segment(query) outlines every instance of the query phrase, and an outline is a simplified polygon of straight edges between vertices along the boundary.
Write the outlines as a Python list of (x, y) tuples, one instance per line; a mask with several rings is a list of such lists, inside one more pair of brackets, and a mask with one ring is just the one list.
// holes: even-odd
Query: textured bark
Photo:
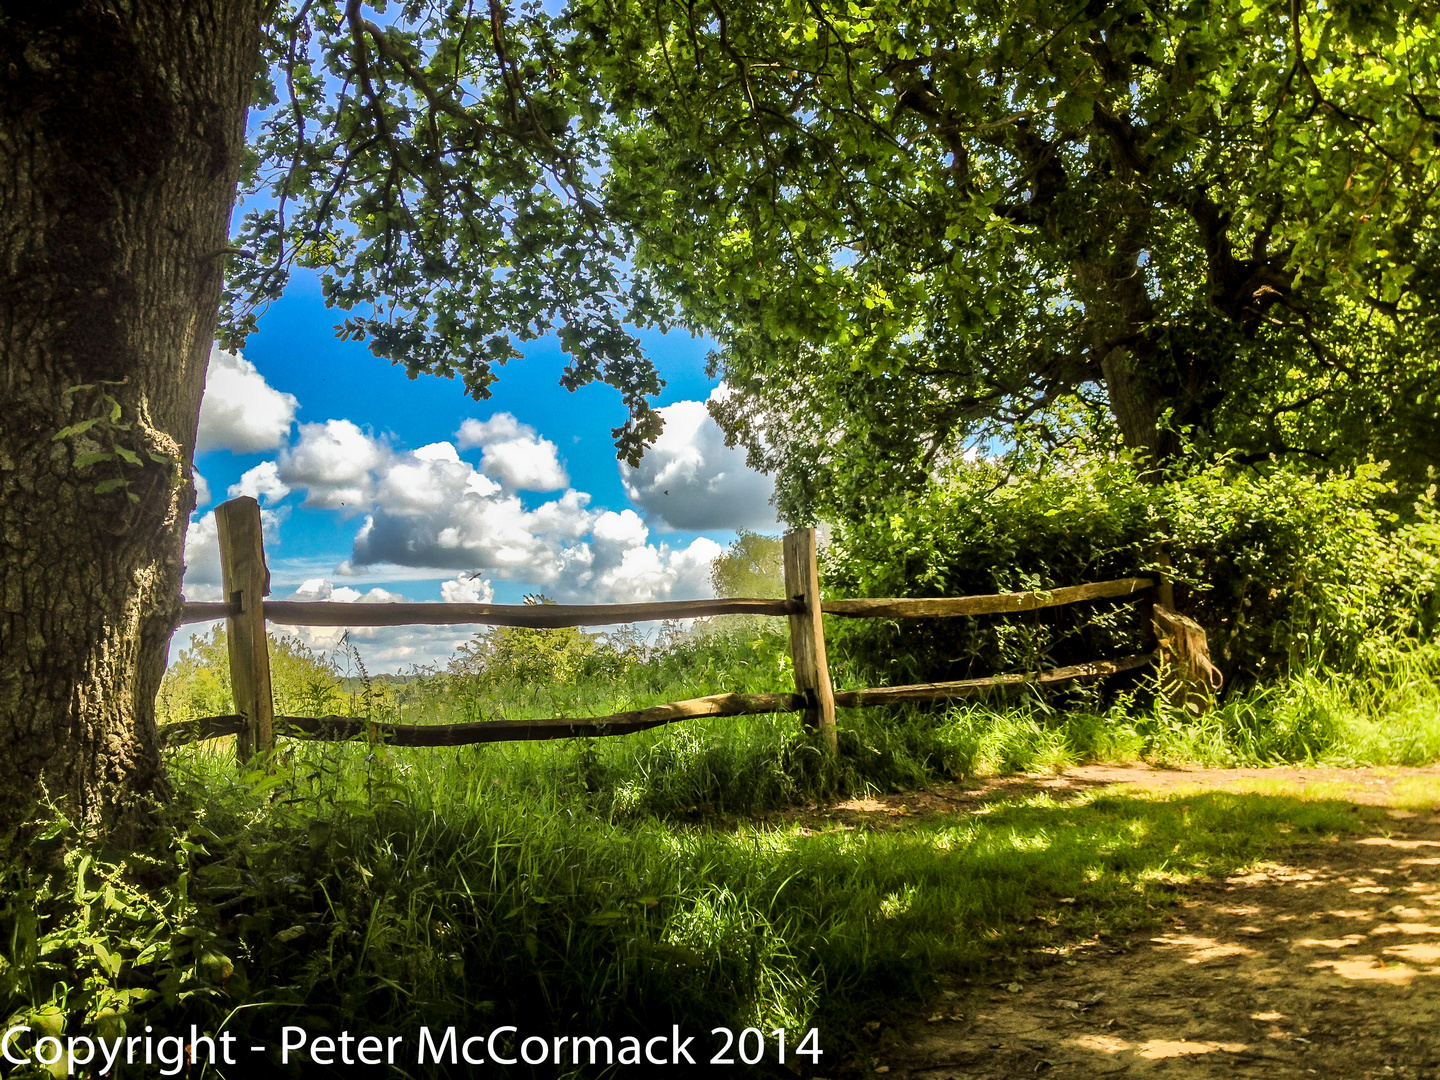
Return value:
[[(195, 497), (186, 466), (191, 457), (220, 290), (228, 226), (243, 148), (245, 114), (258, 56), (260, 5), (254, 0), (92, 0), (68, 4), (0, 3), (0, 370), (5, 408), (0, 415), (0, 826), (38, 797), (63, 798), (67, 815), (93, 823), (123, 818), (162, 781), (153, 710), (168, 642), (179, 615), (184, 531)], [(115, 460), (86, 465), (78, 457), (117, 446), (140, 456), (141, 466)], [(56, 440), (61, 429), (98, 415), (107, 419), (82, 434)], [(109, 424), (109, 399), (120, 404), (120, 425)], [(117, 478), (125, 487), (101, 494), (96, 486)]]
[(1090, 354), (1103, 379), (1112, 412), (1127, 447), (1145, 452), (1153, 462), (1164, 461), (1177, 451), (1170, 433), (1159, 429), (1162, 395), (1154, 380), (1159, 366), (1149, 331), (1155, 313), (1140, 264), (1142, 225), (1138, 214), (1127, 222), (1110, 222), (1114, 237), (1092, 243), (1073, 267), (1077, 288), (1085, 308)]
[(1156, 313), (1141, 261), (1152, 224), (1144, 178), (1151, 165), (1129, 123), (1110, 118), (1101, 122), (1106, 138), (1096, 138), (1089, 170), (1109, 182), (1108, 198), (1083, 217), (1074, 217), (1071, 193), (1075, 182), (1058, 153), (1057, 144), (1042, 139), (1024, 122), (1013, 128), (1014, 150), (1032, 179), (1030, 201), (1010, 212), (1015, 219), (1039, 228), (1058, 244), (1071, 250), (1070, 265), (1077, 296), (1084, 308), (1085, 371), (1105, 386), (1110, 407), (1126, 446), (1144, 453), (1152, 463), (1161, 463), (1175, 455), (1179, 448), (1172, 432), (1161, 429), (1159, 421), (1165, 405), (1175, 401), (1162, 385), (1164, 368), (1152, 329)]

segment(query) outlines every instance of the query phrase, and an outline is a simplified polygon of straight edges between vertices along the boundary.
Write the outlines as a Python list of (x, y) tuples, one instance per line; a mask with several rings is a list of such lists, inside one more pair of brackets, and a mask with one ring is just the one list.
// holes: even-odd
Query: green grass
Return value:
[(1271, 795), (1191, 795), (1180, 800), (1088, 795), (1067, 803), (1031, 796), (993, 803), (985, 814), (919, 820), (897, 830), (847, 830), (799, 821), (740, 821), (723, 828), (595, 812), (577, 790), (542, 778), (502, 749), (368, 752), (364, 747), (306, 748), (273, 777), (236, 777), (216, 756), (190, 753), (175, 765), (178, 797), (148, 852), (107, 853), (62, 827), (53, 833), (44, 867), (10, 871), (8, 916), (33, 909), (39, 933), (29, 961), (7, 969), (11, 1009), (57, 1008), (76, 1030), (103, 1014), (174, 1031), (195, 1022), (274, 1042), (281, 1023), (300, 1023), (313, 1032), (357, 1031), (412, 1036), (421, 1024), (486, 1030), (507, 1020), (541, 1033), (708, 1032), (713, 1026), (818, 1029), (828, 1054), (844, 1055), (860, 1020), (931, 990), (937, 975), (1012, 976), (1024, 950), (1145, 927), (1176, 881), (1234, 870), (1283, 846), (1356, 828), (1358, 816), (1345, 804)]
[[(1372, 811), (1276, 792), (1008, 798), (969, 815), (904, 820), (897, 828), (846, 829), (793, 809), (839, 795), (910, 789), (960, 775), (1054, 769), (1081, 761), (1142, 759), (1233, 765), (1296, 761), (1402, 764), (1434, 759), (1440, 744), (1435, 665), (1410, 652), (1361, 685), (1310, 674), (1227, 701), (1201, 719), (1133, 699), (1023, 699), (936, 710), (854, 711), (841, 714), (840, 758), (829, 762), (792, 716), (697, 720), (624, 738), (428, 749), (285, 741), (270, 771), (237, 776), (228, 739), (170, 752), (173, 794), (145, 845), (117, 851), (51, 814), (38, 839), (10, 838), (0, 856), (0, 1016), (44, 1030), (109, 1034), (220, 1028), (275, 1045), (282, 1024), (414, 1039), (420, 1024), (483, 1032), (506, 1022), (540, 1034), (656, 1034), (678, 1025), (707, 1039), (711, 1027), (820, 1030), (824, 1073), (850, 1051), (862, 1022), (924, 1000), (939, 979), (1013, 978), (1028, 956), (1100, 934), (1120, 937), (1152, 925), (1181, 881), (1235, 871), (1287, 848), (1363, 827)], [(548, 680), (450, 674), (397, 682), (350, 678), (291, 654), (281, 696), (407, 720), (596, 713), (721, 690), (772, 690), (786, 684), (782, 643), (747, 626), (737, 633), (686, 639), (608, 674)], [(170, 704), (214, 700), (225, 690), (213, 671), (199, 694), (171, 685)]]

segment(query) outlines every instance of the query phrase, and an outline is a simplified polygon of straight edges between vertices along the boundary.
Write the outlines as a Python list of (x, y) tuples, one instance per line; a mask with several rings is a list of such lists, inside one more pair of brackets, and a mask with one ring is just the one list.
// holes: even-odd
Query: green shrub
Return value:
[[(1206, 626), (1213, 656), (1230, 682), (1244, 684), (1275, 677), (1298, 661), (1366, 671), (1386, 641), (1423, 632), (1435, 625), (1440, 583), (1440, 521), (1427, 501), (1403, 524), (1381, 506), (1389, 488), (1378, 465), (1343, 474), (1307, 475), (1291, 467), (1240, 468), (1221, 463), (1148, 484), (1129, 461), (1118, 458), (1072, 459), (1020, 476), (1000, 460), (963, 465), (923, 495), (894, 497), (879, 514), (838, 526), (821, 575), (828, 593), (837, 596), (948, 596), (1051, 588), (1154, 572), (1162, 555), (1171, 559), (1177, 607)], [(1109, 601), (1082, 604), (1011, 618), (855, 622), (835, 627), (836, 650), (847, 649), (857, 663), (890, 682), (977, 676), (1001, 670), (1027, 669), (1139, 651), (1143, 634), (1135, 608)]]
[[(166, 671), (156, 703), (159, 723), (175, 723), (206, 716), (228, 715), (235, 712), (231, 689), (227, 638), (224, 626), (216, 623), (208, 632), (195, 636)], [(295, 636), (268, 636), (273, 701), (277, 715), (323, 715), (347, 712), (347, 696), (340, 669), (333, 660), (312, 650)]]
[(718, 597), (780, 598), (784, 595), (782, 542), (778, 537), (762, 535), (742, 529), (738, 531), (736, 540), (712, 564), (711, 585)]

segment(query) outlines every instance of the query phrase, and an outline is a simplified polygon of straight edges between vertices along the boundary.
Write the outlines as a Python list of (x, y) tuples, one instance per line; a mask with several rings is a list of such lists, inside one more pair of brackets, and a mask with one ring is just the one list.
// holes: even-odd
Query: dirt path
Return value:
[(1267, 864), (1250, 875), (1187, 887), (1167, 927), (1153, 937), (1115, 944), (1081, 943), (1060, 957), (1037, 957), (1027, 981), (951, 995), (929, 1022), (876, 1033), (875, 1072), (890, 1078), (1169, 1077), (1184, 1080), (1227, 1077), (1440, 1078), (1440, 805), (1415, 801), (1416, 784), (1440, 792), (1440, 769), (1341, 770), (1323, 769), (1164, 771), (1107, 767), (1082, 768), (1050, 780), (1007, 780), (976, 790), (951, 789), (842, 804), (833, 811), (861, 816), (963, 811), (966, 804), (1024, 784), (1071, 791), (1128, 782), (1151, 790), (1254, 788), (1280, 780), (1310, 788), (1314, 794), (1388, 808), (1379, 829), (1287, 851), (1286, 864)]

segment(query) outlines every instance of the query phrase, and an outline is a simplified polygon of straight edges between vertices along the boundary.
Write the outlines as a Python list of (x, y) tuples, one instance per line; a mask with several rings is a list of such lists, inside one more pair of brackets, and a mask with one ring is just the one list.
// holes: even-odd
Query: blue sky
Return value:
[[(776, 531), (768, 480), (745, 468), (741, 451), (728, 449), (702, 405), (717, 386), (703, 371), (711, 343), (682, 332), (641, 334), (666, 385), (659, 399), (668, 429), (637, 471), (616, 462), (610, 431), (626, 419), (618, 392), (596, 384), (571, 393), (557, 385), (564, 358), (553, 338), (535, 342), (524, 357), (502, 369), (491, 400), (475, 403), (456, 381), (426, 376), (413, 380), (358, 342), (342, 342), (333, 335), (337, 312), (326, 309), (314, 276), (297, 275), (283, 297), (268, 309), (239, 357), (212, 355), (195, 464), (210, 497), (196, 510), (187, 543), (186, 596), (193, 600), (219, 598), (211, 509), (234, 492), (256, 494), (264, 507), (273, 598), (518, 602), (531, 591), (574, 602), (616, 602), (708, 596), (708, 562), (740, 527)], [(372, 671), (443, 661), (468, 631), (453, 628), (356, 631), (352, 636)], [(300, 635), (318, 649), (333, 645), (340, 631), (302, 630)]]

